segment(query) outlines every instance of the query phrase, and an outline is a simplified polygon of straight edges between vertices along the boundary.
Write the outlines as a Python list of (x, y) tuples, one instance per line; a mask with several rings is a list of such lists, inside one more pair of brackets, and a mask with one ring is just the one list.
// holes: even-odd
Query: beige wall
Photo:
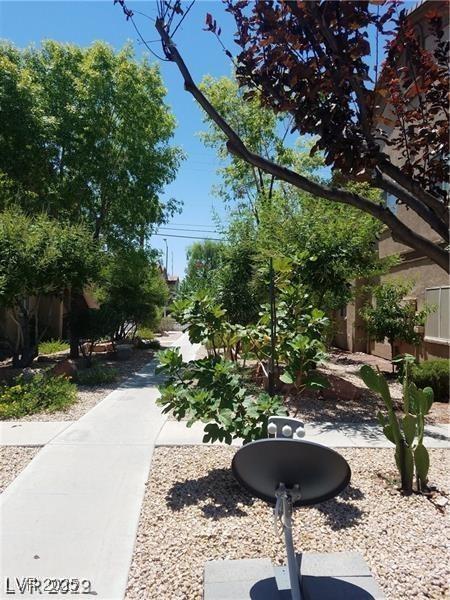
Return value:
[(368, 296), (362, 295), (361, 288), (364, 282), (357, 282), (354, 287), (355, 297), (354, 302), (348, 304), (343, 314), (339, 312), (335, 312), (332, 317), (335, 325), (335, 332), (333, 342), (337, 347), (353, 352), (368, 352), (368, 343), (366, 329), (363, 320), (360, 315), (360, 311)]

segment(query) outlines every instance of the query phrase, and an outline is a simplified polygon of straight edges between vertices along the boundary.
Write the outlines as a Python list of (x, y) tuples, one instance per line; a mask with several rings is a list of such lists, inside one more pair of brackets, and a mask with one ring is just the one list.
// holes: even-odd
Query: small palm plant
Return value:
[(404, 375), (403, 384), (403, 417), (398, 417), (395, 412), (388, 385), (383, 375), (366, 364), (360, 369), (360, 375), (367, 386), (382, 397), (387, 410), (387, 415), (379, 411), (377, 416), (386, 438), (396, 445), (395, 456), (396, 463), (401, 479), (401, 489), (404, 494), (412, 494), (414, 477), (416, 478), (417, 491), (422, 492), (426, 490), (430, 463), (429, 454), (423, 443), (425, 418), (431, 408), (434, 398), (433, 390), (429, 387), (418, 389), (414, 383), (410, 382), (409, 372), (411, 365), (409, 358), (405, 356), (403, 366)]

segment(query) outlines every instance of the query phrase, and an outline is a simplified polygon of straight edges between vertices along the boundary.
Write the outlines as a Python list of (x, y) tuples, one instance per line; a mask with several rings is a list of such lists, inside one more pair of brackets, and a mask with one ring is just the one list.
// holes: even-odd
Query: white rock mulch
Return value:
[(2, 493), (6, 488), (32, 460), (41, 448), (33, 447), (1, 446), (0, 449), (0, 493)]
[[(129, 577), (126, 599), (159, 598), (163, 600), (200, 600), (202, 596), (203, 565), (205, 560), (268, 557), (280, 565), (285, 562), (283, 542), (275, 537), (270, 507), (263, 502), (254, 500), (238, 486), (229, 469), (234, 450), (227, 447), (199, 447), (156, 448), (142, 509), (134, 556)], [(388, 598), (393, 600), (446, 598), (450, 570), (446, 545), (449, 540), (448, 517), (424, 496), (403, 497), (379, 475), (392, 479), (396, 476), (391, 449), (342, 449), (342, 453), (349, 462), (353, 472), (351, 485), (340, 497), (317, 506), (296, 510), (294, 536), (297, 550), (323, 552), (356, 550), (362, 553)], [(448, 494), (449, 450), (431, 450), (430, 481)]]

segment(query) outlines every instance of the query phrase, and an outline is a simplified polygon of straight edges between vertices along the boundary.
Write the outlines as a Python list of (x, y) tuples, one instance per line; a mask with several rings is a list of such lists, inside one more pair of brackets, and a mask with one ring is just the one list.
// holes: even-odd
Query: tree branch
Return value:
[(448, 207), (440, 200), (422, 188), (422, 186), (406, 175), (395, 165), (385, 158), (384, 158), (377, 163), (380, 170), (387, 175), (414, 196), (422, 202), (431, 210), (444, 221), (444, 222), (448, 227), (449, 219)]
[(162, 41), (165, 54), (168, 59), (176, 64), (184, 80), (184, 87), (197, 101), (216, 125), (221, 129), (228, 139), (227, 148), (229, 152), (241, 158), (248, 163), (312, 195), (332, 201), (350, 205), (371, 215), (388, 226), (394, 239), (424, 254), (449, 273), (449, 255), (444, 249), (410, 229), (388, 209), (369, 200), (360, 195), (350, 191), (332, 187), (328, 187), (307, 178), (283, 166), (250, 151), (236, 133), (217, 111), (196, 85), (185, 63), (171, 39), (161, 19), (157, 19), (155, 25)]
[(378, 169), (376, 169), (376, 185), (381, 189), (393, 195), (414, 211), (445, 241), (449, 241), (449, 231), (444, 222), (424, 204), (410, 194), (394, 181), (387, 177)]

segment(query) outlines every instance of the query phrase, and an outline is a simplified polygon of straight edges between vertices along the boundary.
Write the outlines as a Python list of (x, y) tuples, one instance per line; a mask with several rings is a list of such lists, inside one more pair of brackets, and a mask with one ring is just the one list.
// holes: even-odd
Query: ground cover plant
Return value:
[(83, 369), (77, 372), (76, 380), (77, 384), (87, 386), (95, 386), (115, 382), (118, 378), (118, 370), (112, 367), (101, 365), (94, 365), (89, 368)]
[(50, 340), (42, 341), (39, 343), (39, 354), (51, 354), (61, 352), (69, 349), (69, 344), (63, 340), (57, 339)]
[(33, 376), (30, 380), (26, 380), (23, 375), (18, 376), (10, 385), (4, 385), (0, 386), (0, 419), (3, 420), (21, 417), (25, 415), (44, 411), (53, 412), (64, 409), (76, 401), (76, 386), (63, 376), (54, 377), (44, 373), (40, 373)]

